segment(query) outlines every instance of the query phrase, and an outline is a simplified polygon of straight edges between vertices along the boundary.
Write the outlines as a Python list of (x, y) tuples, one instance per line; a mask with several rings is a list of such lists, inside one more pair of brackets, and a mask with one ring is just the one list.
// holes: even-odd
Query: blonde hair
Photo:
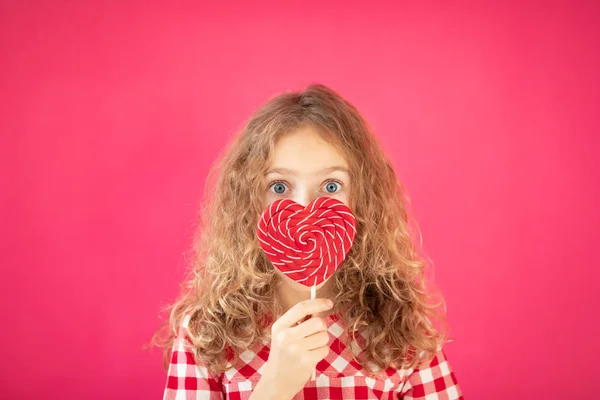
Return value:
[[(189, 316), (188, 338), (193, 346), (196, 359), (217, 375), (226, 370), (229, 361), (267, 336), (271, 317), (278, 313), (274, 290), (278, 277), (259, 245), (255, 231), (258, 219), (264, 208), (264, 174), (270, 163), (277, 138), (302, 126), (312, 126), (326, 140), (336, 146), (348, 162), (351, 182), (350, 206), (357, 220), (357, 237), (344, 262), (332, 277), (337, 293), (334, 310), (346, 324), (350, 340), (360, 330), (366, 339), (359, 363), (376, 365), (379, 369), (413, 367), (421, 360), (433, 357), (446, 337), (445, 303), (442, 297), (437, 304), (431, 304), (432, 295), (425, 290), (425, 269), (427, 264), (420, 254), (420, 245), (413, 240), (420, 231), (408, 211), (410, 203), (405, 190), (367, 124), (354, 106), (325, 85), (313, 84), (302, 91), (284, 93), (274, 97), (253, 114), (211, 173), (219, 172), (215, 187), (207, 191), (206, 205), (199, 222), (199, 239), (194, 244), (192, 261), (179, 299), (166, 309), (170, 319), (164, 323), (169, 328), (165, 338), (160, 335), (161, 329), (154, 334), (153, 343), (164, 348), (165, 369), (169, 361), (171, 346), (184, 317)], [(438, 330), (433, 324), (434, 320), (440, 320), (444, 329)], [(439, 304), (444, 304), (443, 313), (438, 310)]]

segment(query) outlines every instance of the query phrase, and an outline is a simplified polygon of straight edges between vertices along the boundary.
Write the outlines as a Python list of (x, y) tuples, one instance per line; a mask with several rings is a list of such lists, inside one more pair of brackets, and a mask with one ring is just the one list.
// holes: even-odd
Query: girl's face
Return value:
[[(350, 180), (347, 163), (344, 158), (334, 146), (321, 138), (313, 128), (307, 126), (279, 137), (275, 145), (274, 156), (265, 176), (265, 195), (264, 208), (274, 201), (280, 199), (290, 199), (306, 207), (313, 199), (323, 196), (335, 198), (349, 206)], [(310, 288), (296, 282), (277, 270), (279, 274), (287, 284), (299, 291), (309, 291)], [(327, 282), (323, 282), (316, 287), (318, 289)]]

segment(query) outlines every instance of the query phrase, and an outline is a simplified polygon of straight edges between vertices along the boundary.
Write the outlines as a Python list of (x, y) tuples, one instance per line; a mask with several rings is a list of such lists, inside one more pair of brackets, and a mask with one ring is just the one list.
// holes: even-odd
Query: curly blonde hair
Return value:
[[(367, 341), (358, 363), (376, 365), (377, 369), (413, 367), (420, 361), (432, 359), (446, 339), (445, 303), (442, 296), (437, 304), (432, 304), (425, 283), (425, 261), (414, 239), (419, 230), (409, 211), (410, 201), (394, 170), (365, 121), (355, 107), (325, 85), (314, 84), (301, 91), (277, 95), (256, 111), (230, 145), (219, 163), (214, 166), (209, 177), (216, 173), (218, 178), (214, 187), (208, 189), (198, 228), (199, 239), (194, 242), (192, 261), (179, 299), (164, 310), (170, 315), (153, 338), (153, 343), (164, 348), (165, 369), (169, 361), (171, 346), (185, 316), (189, 316), (188, 337), (192, 344), (196, 359), (217, 375), (227, 370), (227, 363), (248, 348), (252, 348), (268, 335), (269, 324), (280, 311), (273, 292), (279, 278), (270, 262), (261, 249), (255, 232), (258, 219), (264, 208), (264, 175), (270, 163), (278, 137), (304, 126), (314, 127), (325, 140), (337, 147), (348, 163), (351, 182), (350, 204), (357, 221), (357, 237), (344, 262), (332, 277), (336, 293), (334, 311), (345, 321), (349, 340), (360, 330)], [(440, 320), (443, 330), (434, 327), (434, 320)], [(160, 332), (166, 328), (168, 333), (161, 337)], [(443, 313), (437, 308), (443, 304)]]

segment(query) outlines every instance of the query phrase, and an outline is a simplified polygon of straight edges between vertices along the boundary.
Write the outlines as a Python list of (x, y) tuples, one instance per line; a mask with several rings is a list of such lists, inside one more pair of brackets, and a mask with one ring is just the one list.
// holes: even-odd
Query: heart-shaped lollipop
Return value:
[(343, 203), (336, 199), (328, 197), (319, 197), (305, 207), (289, 199), (278, 200), (270, 204), (263, 213), (258, 223), (257, 232), (261, 247), (274, 266), (290, 278), (306, 286), (314, 286), (320, 284), (335, 272), (347, 255), (356, 236), (356, 221), (350, 209)]

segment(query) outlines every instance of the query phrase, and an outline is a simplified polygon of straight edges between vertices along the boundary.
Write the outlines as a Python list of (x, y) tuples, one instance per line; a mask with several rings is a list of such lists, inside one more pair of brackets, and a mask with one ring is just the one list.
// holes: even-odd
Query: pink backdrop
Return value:
[(451, 332), (458, 340), (445, 348), (466, 396), (473, 399), (577, 398), (600, 390), (597, 362), (599, 328), (594, 316), (598, 276), (599, 178), (600, 78), (600, 8), (597, 2), (488, 2), (387, 5), (315, 1), (260, 5), (147, 2), (4, 1), (0, 6), (0, 203), (3, 223), (0, 229), (2, 318), (1, 397), (28, 399), (160, 398), (165, 381), (158, 351), (142, 351), (158, 323), (158, 309), (174, 299), (183, 273), (183, 253), (189, 245), (208, 167), (228, 139), (259, 104), (278, 91), (299, 88), (315, 80), (329, 85), (356, 104), (376, 131), (411, 194), (426, 250), (435, 263), (435, 280), (446, 296)]

